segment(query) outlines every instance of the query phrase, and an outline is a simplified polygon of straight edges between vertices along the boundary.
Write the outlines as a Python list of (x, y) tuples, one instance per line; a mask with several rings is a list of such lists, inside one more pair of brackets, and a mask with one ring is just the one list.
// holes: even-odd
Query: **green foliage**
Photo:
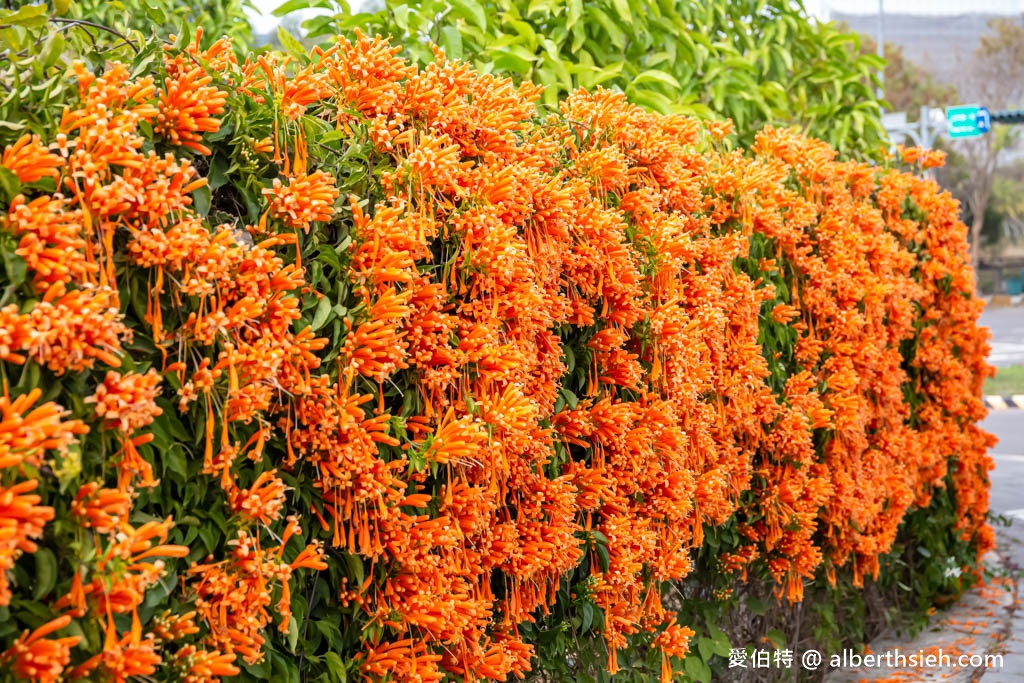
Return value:
[(986, 380), (985, 387), (985, 394), (1005, 395), (1024, 394), (1024, 365), (1015, 365), (1001, 368), (1000, 368), (995, 376)]
[(565, 94), (577, 88), (605, 87), (623, 91), (632, 102), (659, 112), (732, 118), (744, 144), (765, 124), (796, 125), (842, 151), (856, 155), (876, 155), (885, 142), (875, 91), (879, 58), (860, 53), (858, 36), (815, 21), (796, 3), (779, 0), (694, 2), (665, 0), (572, 0), (565, 2), (550, 0), (386, 0), (385, 8), (373, 14), (352, 13), (347, 3), (330, 0), (290, 0), (275, 11), (280, 17), (301, 9), (316, 8), (329, 11), (304, 22), (310, 37), (329, 38), (358, 29), (395, 37), (421, 64), (434, 61), (430, 43), (439, 44), (450, 57), (471, 60), (479, 69), (545, 85), (544, 103), (553, 108)]
[[(17, 9), (0, 9), (0, 144), (11, 142), (26, 132), (39, 133), (56, 127), (61, 109), (74, 95), (74, 85), (62, 77), (70, 67), (73, 56), (84, 55), (90, 50), (90, 35), (76, 29), (55, 11), (41, 4), (23, 6)], [(17, 193), (0, 170), (0, 195), (7, 194), (7, 201)], [(111, 50), (110, 56), (119, 56), (130, 50), (123, 42), (120, 48)]]
[(187, 35), (194, 33), (194, 27), (202, 27), (205, 33), (213, 39), (226, 35), (231, 38), (236, 50), (245, 51), (252, 45), (251, 27), (245, 14), (245, 7), (251, 7), (249, 0), (219, 0), (215, 2), (189, 2), (182, 0), (73, 0), (70, 16), (87, 20), (126, 32), (136, 33), (148, 39), (154, 36)]
[[(245, 51), (252, 46), (252, 32), (244, 9), (252, 7), (251, 0), (223, 0), (195, 3), (184, 0), (51, 0), (42, 3), (7, 2), (8, 10), (0, 10), (0, 24), (26, 25), (22, 21), (29, 16), (32, 21), (49, 20), (53, 25), (53, 34), (66, 34), (77, 33), (98, 52), (130, 45), (137, 53), (146, 41), (157, 37), (162, 41), (169, 35), (194, 35), (194, 27), (202, 27), (208, 36), (215, 38), (227, 35), (231, 38), (236, 50)], [(3, 13), (12, 11), (16, 13), (5, 18)], [(17, 10), (10, 10), (12, 3)]]

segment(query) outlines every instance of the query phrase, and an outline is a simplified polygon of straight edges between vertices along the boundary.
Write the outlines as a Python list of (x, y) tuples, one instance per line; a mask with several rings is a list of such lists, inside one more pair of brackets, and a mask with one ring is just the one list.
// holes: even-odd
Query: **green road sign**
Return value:
[(987, 108), (973, 105), (947, 108), (946, 112), (947, 130), (951, 138), (971, 137), (981, 135), (989, 131), (991, 122), (990, 114)]

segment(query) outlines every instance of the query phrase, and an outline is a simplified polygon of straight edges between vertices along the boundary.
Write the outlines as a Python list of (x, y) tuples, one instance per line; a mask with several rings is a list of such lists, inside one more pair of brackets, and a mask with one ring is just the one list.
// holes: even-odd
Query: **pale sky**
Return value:
[[(885, 12), (914, 14), (951, 15), (977, 12), (999, 14), (1024, 14), (1024, 0), (881, 0)], [(879, 10), (879, 0), (805, 0), (805, 6), (809, 12), (823, 19), (829, 19), (829, 11), (846, 13), (877, 14)]]
[[(952, 15), (973, 12), (980, 12), (1000, 14), (1024, 14), (1024, 0), (882, 0), (884, 12), (901, 13)], [(879, 0), (804, 0), (804, 4), (808, 12), (826, 21), (830, 18), (831, 12), (877, 14), (879, 9)], [(260, 15), (250, 14), (255, 31), (260, 33), (272, 31), (279, 21), (269, 13), (286, 0), (253, 0), (253, 4), (261, 11)], [(355, 10), (361, 3), (356, 0), (350, 3)]]

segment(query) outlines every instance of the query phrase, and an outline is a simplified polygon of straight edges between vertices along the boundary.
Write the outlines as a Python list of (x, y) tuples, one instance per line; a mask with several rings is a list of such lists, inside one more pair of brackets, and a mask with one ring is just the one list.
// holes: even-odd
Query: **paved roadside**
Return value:
[(1024, 418), (1019, 411), (992, 412), (981, 426), (1001, 439), (991, 452), (995, 467), (990, 476), (992, 485), (990, 502), (993, 513), (1006, 517), (1011, 523), (1009, 527), (997, 528), (1000, 553), (1005, 560), (1008, 569), (1016, 578), (1017, 600), (1011, 613), (1007, 639), (995, 650), (1003, 656), (1002, 667), (985, 670), (979, 680), (983, 683), (1024, 683), (1024, 608), (1020, 607), (1024, 595), (1024, 576), (1021, 572), (1024, 567), (1024, 444)]
[[(934, 616), (931, 626), (913, 638), (884, 636), (871, 643), (867, 651), (876, 657), (868, 665), (850, 666), (830, 672), (825, 679), (826, 683), (859, 683), (863, 681), (912, 682), (943, 681), (954, 683), (1024, 683), (1024, 619), (1022, 571), (1024, 567), (1024, 418), (1019, 411), (992, 412), (981, 426), (1001, 439), (991, 452), (995, 466), (991, 474), (991, 511), (1010, 522), (1010, 526), (996, 525), (998, 549), (985, 560), (992, 566), (995, 575), (990, 582), (971, 591), (955, 606)], [(934, 664), (920, 665), (920, 657), (935, 656)], [(918, 661), (909, 660), (910, 654), (918, 655)], [(906, 659), (898, 660), (901, 653)]]
[(1015, 519), (1009, 528), (1001, 529), (999, 533), (999, 551), (1005, 559), (1008, 569), (1016, 579), (1016, 600), (1011, 609), (1009, 625), (1006, 638), (994, 648), (993, 652), (1002, 656), (1001, 666), (986, 669), (977, 680), (981, 683), (1024, 683), (1024, 610), (1021, 605), (1021, 599), (1024, 595), (1021, 570), (1024, 565), (1024, 519)]
[[(1024, 677), (1016, 675), (1017, 665), (1024, 664), (1016, 654), (1012, 655), (1003, 651), (1010, 638), (1016, 594), (1012, 580), (999, 570), (996, 577), (966, 593), (956, 605), (933, 616), (931, 625), (914, 637), (886, 635), (871, 642), (860, 665), (832, 670), (825, 678), (825, 683), (875, 683), (920, 682), (974, 683), (981, 680), (985, 683), (1024, 683)], [(1002, 560), (994, 554), (987, 560), (991, 567), (1002, 566)], [(996, 672), (1003, 677), (989, 679)]]

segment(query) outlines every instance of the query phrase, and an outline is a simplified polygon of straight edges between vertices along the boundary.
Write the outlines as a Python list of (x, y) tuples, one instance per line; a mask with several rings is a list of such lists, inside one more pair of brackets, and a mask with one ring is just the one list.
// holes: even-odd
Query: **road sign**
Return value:
[(946, 117), (948, 134), (952, 138), (971, 137), (981, 135), (989, 131), (992, 122), (988, 108), (972, 105), (947, 108)]

